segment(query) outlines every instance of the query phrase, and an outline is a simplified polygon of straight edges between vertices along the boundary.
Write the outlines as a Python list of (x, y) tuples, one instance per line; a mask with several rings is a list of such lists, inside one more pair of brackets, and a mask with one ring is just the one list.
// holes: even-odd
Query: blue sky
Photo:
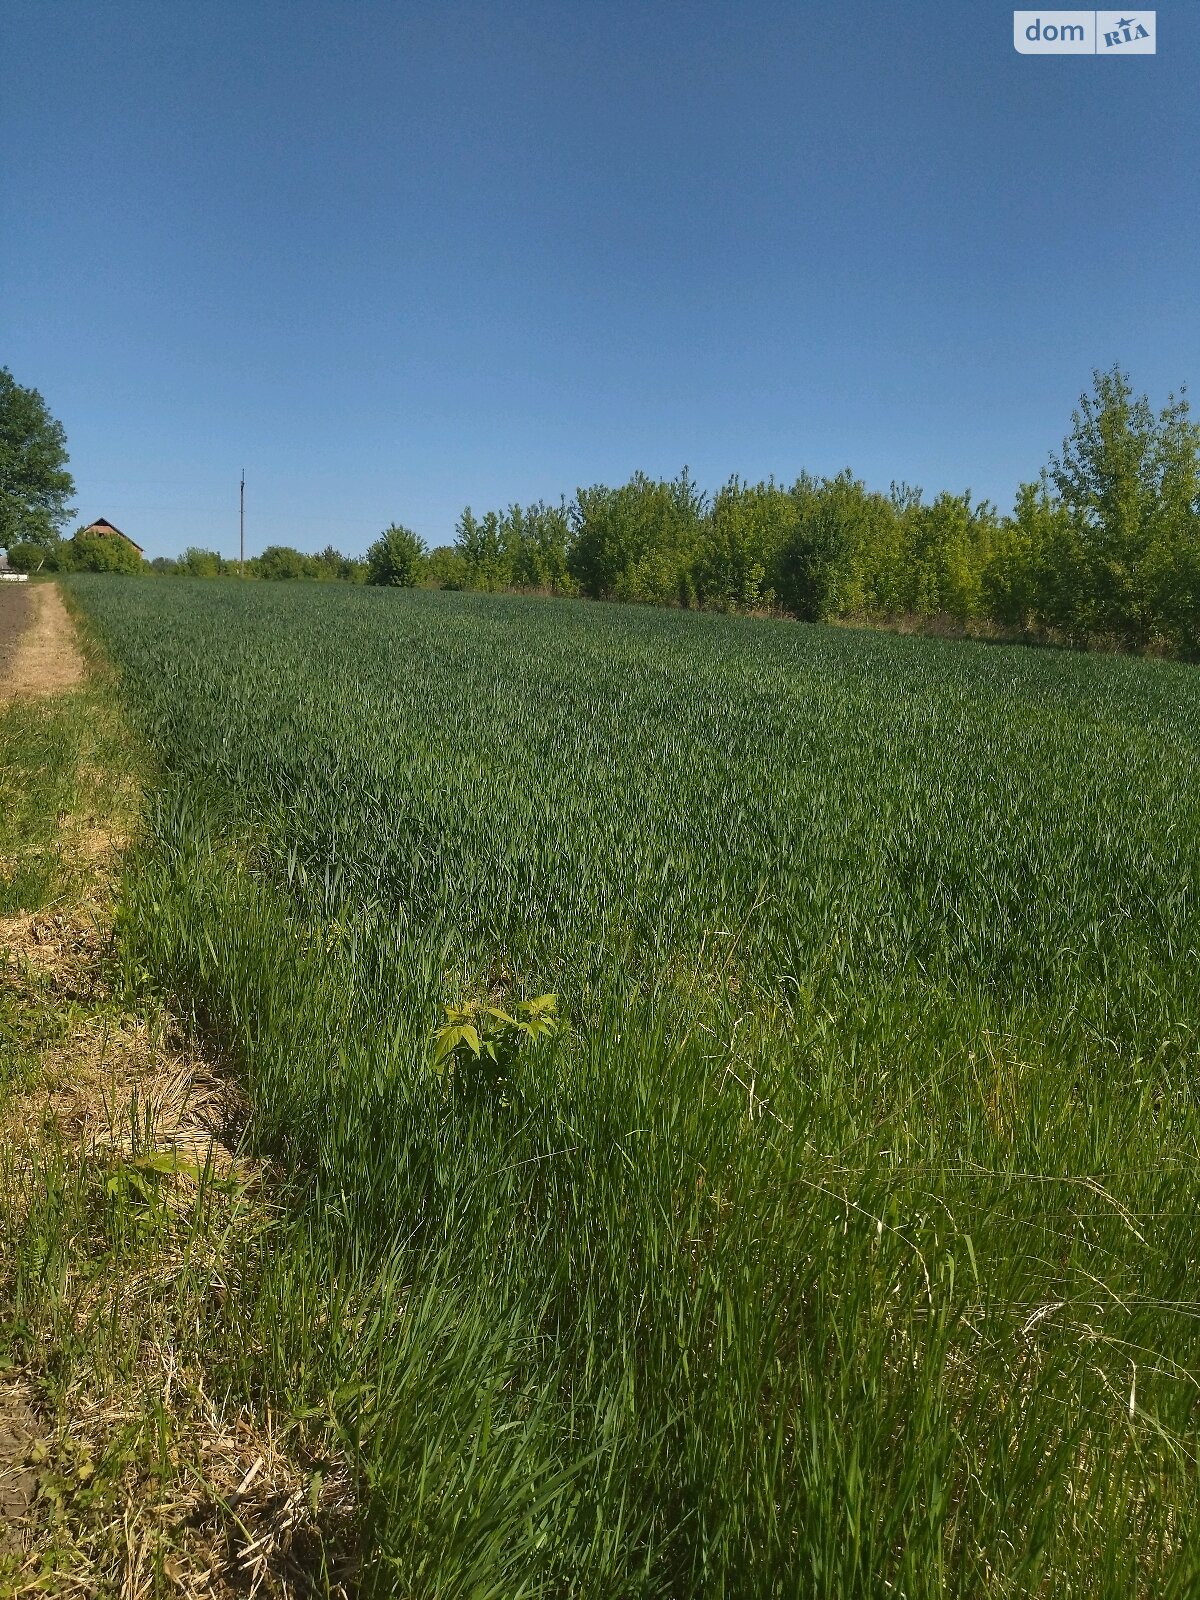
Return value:
[(392, 519), (445, 543), (464, 503), (478, 510), (688, 465), (701, 483), (851, 467), (875, 487), (901, 477), (928, 490), (969, 487), (1005, 506), (1061, 439), (1093, 366), (1121, 361), (1156, 402), (1200, 372), (1200, 4), (1158, 5), (1158, 55), (1129, 60), (1016, 55), (1009, 6), (976, 3), (590, 4), (220, 3), (7, 3), (0, 29), (0, 362), (42, 392), (67, 429), (82, 521), (105, 514), (156, 555), (197, 543), (236, 553), (238, 473), (247, 469), (247, 553), (274, 541), (359, 551)]

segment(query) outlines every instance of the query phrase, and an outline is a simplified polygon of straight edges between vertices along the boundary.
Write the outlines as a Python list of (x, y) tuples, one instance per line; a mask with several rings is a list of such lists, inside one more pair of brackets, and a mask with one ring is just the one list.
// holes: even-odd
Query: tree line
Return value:
[[(828, 478), (803, 473), (791, 484), (731, 479), (710, 495), (684, 470), (670, 481), (637, 473), (620, 487), (580, 487), (571, 498), (460, 516), (452, 544), (430, 550), (415, 532), (394, 522), (359, 559), (329, 546), (317, 555), (275, 544), (244, 564), (247, 576), (268, 580), (338, 581), (495, 592), (511, 590), (734, 612), (775, 612), (808, 621), (909, 619), (953, 628), (1200, 657), (1200, 434), (1183, 395), (1156, 412), (1119, 367), (1093, 373), (1093, 385), (1073, 414), (1071, 432), (1037, 478), (1020, 486), (1010, 515), (966, 492), (926, 496), (919, 488), (894, 483), (886, 494), (869, 488), (848, 469)], [(141, 569), (166, 575), (221, 576), (239, 568), (214, 551), (195, 548), (144, 564), (121, 540), (58, 537), (71, 485), (61, 427), (46, 414), (39, 458), (58, 475), (33, 493), (37, 473), (10, 440), (0, 442), (0, 537), (17, 569)], [(0, 368), (0, 423), (13, 438), (38, 410), (19, 389), (14, 419), (12, 375)]]
[(488, 590), (517, 589), (734, 612), (778, 611), (806, 621), (923, 619), (980, 629), (1200, 657), (1200, 429), (1190, 418), (1186, 397), (1172, 398), (1157, 414), (1119, 367), (1099, 372), (1073, 415), (1071, 432), (1037, 479), (1021, 485), (1009, 516), (967, 492), (926, 495), (903, 483), (885, 493), (870, 489), (848, 470), (827, 478), (803, 473), (790, 485), (732, 478), (711, 496), (699, 491), (686, 470), (667, 482), (638, 473), (622, 486), (579, 489), (572, 501), (461, 516), (454, 544), (427, 557), (429, 579), (444, 587)]

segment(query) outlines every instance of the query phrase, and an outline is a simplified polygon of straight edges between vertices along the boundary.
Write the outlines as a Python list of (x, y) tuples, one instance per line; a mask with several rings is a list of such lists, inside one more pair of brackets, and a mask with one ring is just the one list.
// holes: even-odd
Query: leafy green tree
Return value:
[(972, 507), (970, 492), (959, 495), (941, 492), (930, 505), (911, 504), (903, 514), (907, 595), (905, 608), (922, 616), (949, 616), (962, 623), (979, 615), (982, 608), (982, 577), (997, 525), (995, 513), (987, 503)]
[(867, 616), (890, 617), (909, 609), (909, 585), (907, 559), (907, 518), (922, 501), (921, 489), (893, 481), (887, 495), (872, 493), (864, 499), (852, 548), (852, 580), (849, 588), (861, 613)]
[(1093, 373), (1093, 392), (1082, 396), (1060, 454), (1052, 457), (1040, 483), (1021, 486), (1013, 516), (997, 531), (982, 577), (982, 604), (987, 613), (1003, 623), (1051, 629), (1078, 645), (1100, 636), (1143, 648), (1152, 645), (1185, 655), (1200, 653), (1200, 431), (1190, 418), (1186, 396), (1172, 397), (1156, 416), (1147, 397), (1135, 395), (1127, 375), (1116, 367)]
[(725, 611), (747, 611), (771, 604), (775, 597), (767, 576), (776, 572), (780, 555), (795, 517), (795, 504), (786, 491), (773, 483), (746, 484), (734, 475), (714, 497), (711, 509), (701, 528), (694, 568), (697, 597), (702, 605)]
[(1134, 395), (1128, 376), (1116, 365), (1109, 371), (1093, 371), (1093, 393), (1083, 395), (1072, 417), (1072, 431), (1048, 466), (1049, 479), (1077, 534), (1080, 557), (1079, 586), (1072, 610), (1073, 631), (1083, 634), (1125, 637), (1138, 644), (1146, 644), (1153, 631), (1153, 584), (1147, 569), (1155, 534), (1167, 434), (1181, 419), (1169, 409), (1157, 420), (1146, 395)]
[(402, 525), (391, 524), (369, 548), (367, 554), (368, 580), (371, 584), (400, 587), (414, 587), (420, 582), (424, 572), (425, 546), (417, 534)]
[(76, 489), (69, 470), (64, 428), (50, 413), (39, 391), (18, 385), (7, 367), (0, 367), (0, 546), (10, 548), (20, 542), (51, 546), (58, 542), (61, 528), (75, 512), (68, 504)]
[(513, 586), (513, 560), (512, 529), (506, 531), (501, 517), (496, 511), (489, 511), (479, 520), (467, 506), (456, 526), (454, 547), (467, 572), (467, 588), (489, 592), (498, 592)]
[(316, 558), (292, 547), (281, 545), (269, 545), (256, 560), (254, 569), (260, 578), (273, 581), (280, 581), (316, 578), (319, 570)]
[(18, 573), (30, 573), (39, 571), (54, 572), (60, 569), (60, 554), (68, 548), (61, 539), (46, 544), (30, 541), (18, 541), (8, 547), (7, 556), (11, 570)]
[(843, 514), (848, 507), (836, 504), (832, 496), (822, 492), (822, 486), (804, 476), (792, 490), (794, 512), (778, 562), (776, 580), (782, 603), (788, 611), (803, 621), (820, 621), (839, 611), (839, 579), (850, 563), (852, 530)]
[(475, 575), (483, 563), (483, 547), (478, 519), (474, 516), (471, 506), (466, 506), (455, 527), (454, 551), (459, 560), (466, 575), (465, 587), (473, 587)]
[(787, 534), (779, 553), (774, 583), (784, 607), (802, 620), (817, 621), (836, 616), (856, 614), (864, 608), (861, 574), (865, 555), (871, 546), (877, 521), (892, 517), (887, 500), (871, 492), (846, 469), (835, 477), (817, 480), (804, 473), (789, 492), (793, 509)]
[(330, 543), (313, 560), (315, 564), (315, 576), (323, 581), (358, 582), (365, 582), (367, 578), (367, 566), (365, 562), (343, 554)]
[(568, 561), (571, 533), (570, 522), (565, 501), (556, 507), (538, 501), (526, 508), (512, 504), (501, 519), (501, 539), (513, 587), (562, 594), (573, 593), (576, 587), (570, 575)]
[(695, 569), (701, 546), (706, 500), (685, 470), (673, 481), (655, 481), (640, 472), (616, 491), (602, 486), (578, 490), (570, 510), (573, 532), (569, 561), (570, 574), (585, 594), (597, 598), (613, 598), (663, 605), (687, 605), (696, 602)]
[(439, 546), (430, 551), (425, 561), (425, 579), (433, 587), (446, 590), (459, 591), (469, 588), (469, 570), (464, 559), (457, 549), (451, 546)]
[(1052, 511), (1044, 486), (1028, 482), (1019, 487), (1013, 515), (1003, 521), (998, 530), (981, 577), (981, 605), (986, 616), (1006, 627), (1026, 629), (1035, 621), (1041, 606), (1039, 574), (1046, 518)]
[(220, 575), (227, 570), (227, 565), (218, 552), (198, 547), (187, 547), (175, 564), (177, 572), (182, 575), (202, 577), (212, 577)]
[(1154, 477), (1157, 488), (1143, 557), (1142, 572), (1154, 639), (1166, 644), (1173, 652), (1193, 659), (1200, 654), (1200, 427), (1191, 421), (1186, 393), (1177, 398), (1170, 396), (1158, 419), (1155, 444)]
[(498, 516), (496, 524), (504, 579), (503, 587), (527, 588), (536, 586), (531, 538), (532, 532), (530, 521), (523, 507), (514, 503)]
[(602, 484), (578, 489), (571, 510), (574, 532), (571, 556), (571, 572), (584, 594), (592, 598), (607, 598), (613, 595), (618, 578), (626, 563), (618, 493)]
[(60, 546), (58, 551), (59, 569), (87, 572), (134, 574), (142, 572), (145, 566), (143, 559), (133, 545), (123, 537), (87, 534), (81, 530)]

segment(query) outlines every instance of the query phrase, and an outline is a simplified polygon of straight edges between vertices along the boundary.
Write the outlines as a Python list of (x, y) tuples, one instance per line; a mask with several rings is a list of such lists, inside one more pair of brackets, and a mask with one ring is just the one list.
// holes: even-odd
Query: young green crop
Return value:
[[(371, 1582), (394, 1595), (940, 1595), (1189, 1593), (1196, 1567), (1198, 1312), (1195, 1228), (1200, 921), (1200, 675), (1168, 664), (913, 640), (775, 623), (487, 596), (73, 579), (72, 589), (106, 643), (160, 775), (122, 905), (126, 957), (172, 992), (236, 1059), (254, 1107), (253, 1136), (295, 1176), (296, 1238), (254, 1306), (244, 1378), (325, 1407), (363, 1467)], [(553, 990), (561, 1023), (551, 1036), (506, 1054), (502, 1094), (438, 1067), (436, 1039), (447, 1010), (504, 1012)]]

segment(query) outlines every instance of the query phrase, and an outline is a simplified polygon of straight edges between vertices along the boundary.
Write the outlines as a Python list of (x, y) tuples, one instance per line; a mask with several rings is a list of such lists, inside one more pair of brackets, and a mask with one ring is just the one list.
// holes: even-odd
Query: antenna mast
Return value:
[(245, 477), (243, 468), (241, 473), (240, 494), (240, 534), (239, 557), (239, 576), (244, 576), (244, 497)]

